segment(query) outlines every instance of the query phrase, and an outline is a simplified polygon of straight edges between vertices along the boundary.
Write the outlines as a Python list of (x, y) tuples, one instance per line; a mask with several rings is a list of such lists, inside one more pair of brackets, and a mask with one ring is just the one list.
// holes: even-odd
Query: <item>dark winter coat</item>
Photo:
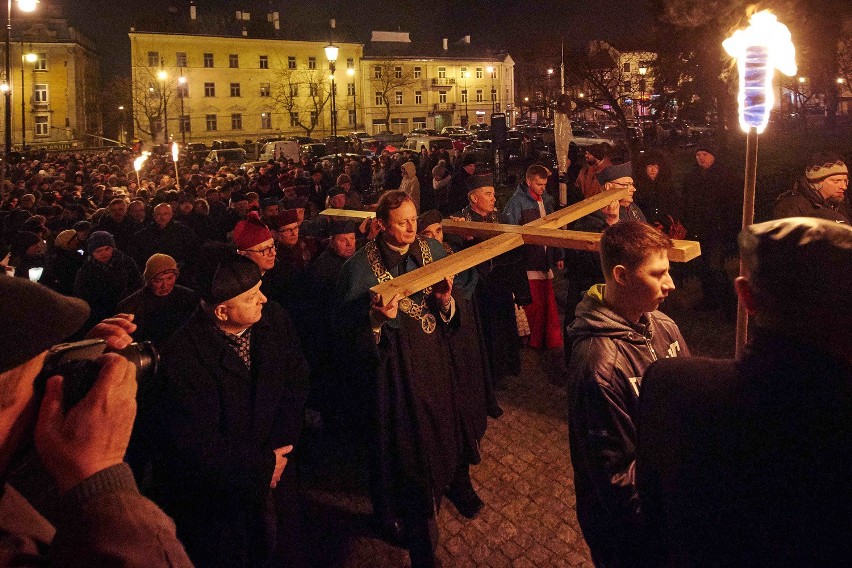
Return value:
[(136, 264), (131, 257), (114, 248), (112, 259), (106, 265), (90, 256), (76, 274), (74, 286), (74, 296), (84, 300), (89, 304), (91, 311), (89, 319), (84, 327), (86, 330), (102, 320), (116, 314), (118, 303), (123, 299), (144, 286), (144, 281)]
[(830, 204), (815, 190), (807, 185), (804, 180), (800, 180), (793, 189), (779, 196), (778, 200), (772, 212), (772, 219), (778, 219), (792, 217), (812, 217), (821, 218), (841, 223), (850, 224), (852, 220), (847, 202), (842, 202), (838, 204)]

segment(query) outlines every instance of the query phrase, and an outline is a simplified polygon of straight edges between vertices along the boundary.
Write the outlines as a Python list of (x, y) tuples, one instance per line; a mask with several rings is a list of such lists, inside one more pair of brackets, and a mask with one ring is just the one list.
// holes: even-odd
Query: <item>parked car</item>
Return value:
[(193, 162), (201, 162), (206, 158), (210, 151), (210, 149), (203, 143), (189, 143), (184, 148), (184, 153), (187, 159)]
[(329, 153), (326, 144), (313, 142), (315, 143), (303, 144), (300, 147), (300, 158), (306, 158), (310, 160), (314, 160)]
[(424, 147), (430, 152), (434, 149), (444, 149), (449, 151), (454, 149), (453, 141), (450, 137), (432, 136), (410, 136), (403, 144), (402, 149), (407, 149), (419, 154)]
[(411, 131), (406, 137), (417, 136), (438, 136), (440, 135), (437, 130), (433, 129), (423, 128), (416, 128)]
[(236, 141), (232, 140), (214, 140), (211, 145), (211, 149), (215, 150), (224, 149), (240, 148), (240, 144)]
[(297, 163), (300, 158), (300, 146), (298, 142), (293, 140), (281, 140), (268, 142), (264, 145), (258, 157), (259, 161), (277, 160), (281, 159), (285, 160), (290, 159)]
[(364, 131), (356, 131), (349, 133), (347, 138), (349, 143), (349, 147), (354, 151), (363, 153), (369, 151), (375, 151), (377, 140)]
[(467, 130), (463, 127), (459, 126), (447, 126), (442, 129), (440, 134), (443, 136), (458, 135), (465, 135), (469, 134)]
[(492, 141), (488, 140), (475, 140), (472, 144), (465, 148), (463, 153), (466, 155), (472, 154), (475, 156), (478, 163), (482, 163), (487, 165), (491, 164), (493, 160)]
[(210, 151), (205, 161), (209, 163), (220, 163), (223, 159), (225, 164), (234, 164), (241, 165), (247, 161), (247, 154), (245, 150), (241, 148), (229, 148), (225, 149), (215, 149)]
[(578, 147), (587, 147), (596, 144), (607, 143), (614, 147), (618, 144), (615, 139), (609, 138), (605, 138), (590, 130), (572, 128), (573, 140)]

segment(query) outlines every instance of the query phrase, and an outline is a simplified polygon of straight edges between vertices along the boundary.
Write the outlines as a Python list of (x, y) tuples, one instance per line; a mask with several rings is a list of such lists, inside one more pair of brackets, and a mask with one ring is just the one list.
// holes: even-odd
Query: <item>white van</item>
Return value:
[(299, 162), (299, 142), (291, 140), (267, 142), (261, 150), (257, 160), (265, 162), (269, 160), (284, 160), (291, 159), (295, 162)]
[(434, 149), (444, 149), (449, 151), (453, 151), (453, 141), (450, 137), (436, 136), (409, 136), (401, 148), (410, 150), (420, 154), (421, 148), (426, 148), (430, 152)]

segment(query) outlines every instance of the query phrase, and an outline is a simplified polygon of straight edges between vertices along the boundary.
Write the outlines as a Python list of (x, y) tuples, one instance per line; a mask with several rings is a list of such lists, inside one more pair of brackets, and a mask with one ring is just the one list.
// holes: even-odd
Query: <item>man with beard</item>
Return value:
[(641, 566), (643, 545), (639, 504), (635, 481), (636, 424), (642, 374), (651, 363), (660, 358), (689, 355), (676, 323), (656, 309), (675, 287), (669, 273), (668, 250), (672, 244), (670, 238), (644, 223), (626, 221), (609, 226), (601, 235), (600, 254), (605, 283), (590, 288), (576, 310), (576, 318), (568, 330), (567, 339), (573, 342), (567, 375), (569, 399), (569, 441), (574, 477), (578, 521), (597, 567)]
[(848, 187), (848, 167), (837, 154), (826, 153), (812, 155), (803, 178), (799, 179), (793, 189), (780, 196), (772, 214), (773, 218), (778, 219), (788, 217), (814, 217), (826, 219), (840, 223), (850, 224), (850, 212), (848, 202), (845, 198)]
[(576, 185), (582, 193), (584, 199), (602, 192), (602, 186), (597, 178), (600, 173), (612, 164), (609, 157), (610, 147), (608, 143), (600, 143), (590, 146), (585, 153), (585, 158), (586, 162), (581, 169), (576, 180)]
[(416, 236), (417, 210), (405, 192), (390, 190), (381, 197), (375, 214), (383, 231), (345, 263), (338, 282), (342, 301), (335, 324), (336, 335), (343, 343), (351, 381), (365, 387), (369, 426), (365, 442), (369, 457), (370, 485), (374, 514), (390, 537), (404, 540), (414, 567), (435, 567), (435, 547), (437, 535), (435, 516), (446, 488), (455, 486), (463, 445), (459, 428), (459, 394), (453, 385), (455, 370), (446, 335), (458, 327), (459, 312), (452, 294), (452, 280), (448, 278), (408, 297), (397, 294), (390, 298), (371, 297), (369, 288), (447, 256), (439, 242)]

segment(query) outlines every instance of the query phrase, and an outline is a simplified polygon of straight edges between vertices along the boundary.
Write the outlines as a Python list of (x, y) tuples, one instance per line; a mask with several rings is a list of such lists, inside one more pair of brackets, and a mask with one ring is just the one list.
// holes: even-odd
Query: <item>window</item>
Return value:
[(242, 130), (242, 114), (238, 113), (231, 114), (231, 130)]
[(47, 71), (47, 53), (38, 53), (38, 59), (34, 66), (34, 71)]
[(497, 77), (497, 68), (495, 67), (493, 67), (491, 73), (490, 72), (491, 79), (496, 79)]
[(463, 103), (467, 103), (468, 101), (468, 92), (466, 89), (462, 89), (464, 90), (461, 90), (461, 102)]
[(351, 108), (348, 112), (348, 117), (349, 125), (353, 126), (356, 125), (356, 110), (352, 109)]
[(299, 85), (297, 84), (292, 84), (289, 86), (290, 98), (294, 98), (299, 96)]
[(483, 90), (481, 89), (477, 89), (476, 92), (476, 102), (483, 102)]
[(45, 137), (50, 135), (50, 131), (49, 116), (43, 115), (37, 115), (35, 118), (35, 135), (41, 137)]
[(238, 54), (229, 54), (229, 68), (239, 68), (239, 58)]
[(381, 66), (374, 66), (374, 78), (377, 79), (381, 79), (382, 77), (382, 70)]
[(382, 92), (376, 92), (375, 95), (375, 105), (378, 106), (383, 106), (384, 104), (384, 97)]
[(447, 101), (447, 91), (439, 91), (439, 103), (446, 103)]
[(297, 67), (296, 61), (296, 57), (294, 56), (288, 56), (288, 69), (296, 69)]
[(400, 79), (402, 78), (402, 67), (400, 66), (395, 66), (394, 72), (395, 74), (395, 78)]
[(268, 69), (269, 67), (269, 63), (268, 56), (266, 55), (260, 55), (259, 58), (259, 68), (262, 69)]
[(414, 78), (416, 79), (420, 79), (422, 74), (422, 68), (419, 66), (415, 66), (414, 69)]
[(630, 80), (627, 80), (623, 81), (623, 90), (626, 92), (630, 92), (632, 89), (632, 83)]
[(408, 124), (408, 118), (391, 118), (391, 129), (393, 133), (402, 134), (409, 131)]
[(476, 70), (476, 78), (478, 79), (482, 79), (483, 77), (483, 68), (481, 67), (477, 67)]
[(316, 97), (318, 93), (318, 85), (314, 83), (309, 83), (309, 97)]
[(34, 84), (34, 103), (47, 103), (49, 99), (48, 96), (48, 84)]
[(467, 67), (461, 67), (460, 70), (460, 77), (461, 79), (465, 79), (466, 77), (465, 78), (467, 71)]
[(310, 114), (310, 123), (313, 125), (317, 124), (318, 120), (318, 115), (317, 111), (311, 111)]
[(355, 83), (353, 82), (349, 82), (351, 83), (347, 83), (347, 96), (355, 96)]
[(316, 69), (316, 57), (309, 57), (308, 60), (308, 69), (312, 70)]
[(271, 113), (267, 112), (262, 112), (260, 116), (261, 117), (260, 124), (260, 128), (265, 130), (272, 129), (272, 124)]
[(231, 83), (230, 86), (230, 96), (233, 97), (239, 97), (241, 96), (240, 91), (240, 83)]
[(205, 82), (204, 85), (204, 96), (207, 97), (215, 97), (215, 83), (211, 82)]
[(299, 121), (298, 112), (290, 112), (289, 114), (290, 122), (290, 126), (292, 127), (296, 127), (299, 125)]
[(203, 56), (203, 66), (206, 68), (213, 68), (214, 66), (214, 61), (213, 54), (211, 53), (204, 53)]
[(271, 93), (271, 87), (270, 83), (261, 83), (260, 86), (260, 97), (269, 97)]
[(446, 78), (446, 68), (444, 67), (439, 67), (438, 70), (438, 78), (442, 78), (440, 79)]
[(189, 82), (185, 80), (182, 82), (179, 81), (176, 88), (178, 97), (186, 98), (189, 97), (188, 83)]
[(217, 131), (217, 115), (213, 114), (207, 114), (205, 118), (206, 120), (206, 127), (207, 131)]
[(631, 66), (630, 62), (625, 62), (623, 65), (623, 72), (630, 72), (631, 68)]
[(415, 104), (422, 104), (422, 91), (415, 91)]
[(354, 69), (354, 59), (352, 58), (347, 58), (346, 63), (346, 68), (349, 69)]
[(403, 93), (400, 91), (396, 91), (395, 94), (395, 101), (397, 105), (402, 105), (403, 103)]
[(492, 88), (491, 91), (491, 101), (493, 102), (497, 100), (497, 93), (496, 89)]
[(176, 55), (176, 66), (180, 68), (183, 67), (187, 67), (187, 56), (186, 52), (177, 52)]
[(412, 119), (412, 125), (414, 129), (421, 128), (426, 128), (426, 118), (424, 117), (416, 117)]
[(179, 117), (179, 132), (191, 132), (191, 123), (189, 115), (183, 115)]
[(160, 59), (159, 52), (155, 51), (148, 51), (148, 67), (160, 67)]

